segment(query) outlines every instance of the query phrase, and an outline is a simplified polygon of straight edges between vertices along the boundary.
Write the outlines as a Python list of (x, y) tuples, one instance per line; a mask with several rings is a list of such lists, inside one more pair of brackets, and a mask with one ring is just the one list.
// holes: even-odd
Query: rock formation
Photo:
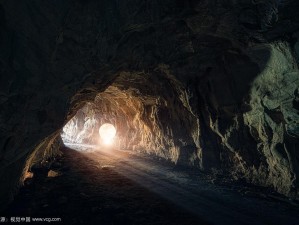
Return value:
[(88, 106), (93, 112), (91, 119), (98, 118), (95, 123), (111, 122), (118, 128), (118, 142), (122, 148), (160, 156), (180, 165), (191, 166), (205, 171), (217, 170), (235, 179), (243, 179), (254, 184), (271, 187), (283, 194), (294, 197), (298, 194), (299, 182), (299, 139), (299, 19), (297, 15), (299, 5), (297, 1), (260, 0), (252, 1), (216, 0), (162, 1), (144, 0), (60, 1), (54, 0), (34, 1), (0, 0), (0, 7), (0, 155), (0, 200), (3, 206), (12, 199), (28, 170), (31, 166), (59, 153), (60, 135), (65, 124)]

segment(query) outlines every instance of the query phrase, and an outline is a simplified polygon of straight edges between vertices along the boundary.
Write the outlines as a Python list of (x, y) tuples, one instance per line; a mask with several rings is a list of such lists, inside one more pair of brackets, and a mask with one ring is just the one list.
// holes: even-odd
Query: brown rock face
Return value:
[(197, 167), (202, 170), (219, 169), (237, 179), (244, 178), (251, 183), (272, 187), (283, 194), (295, 196), (298, 191), (299, 151), (299, 104), (298, 37), (299, 20), (296, 14), (299, 8), (297, 1), (235, 1), (197, 0), (187, 1), (145, 1), (139, 0), (67, 1), (31, 1), (1, 0), (0, 5), (0, 193), (1, 204), (10, 201), (20, 182), (30, 166), (58, 154), (61, 129), (75, 114), (80, 117), (84, 106), (90, 108), (98, 123), (110, 122), (117, 127), (119, 134), (119, 143), (122, 148), (160, 156), (182, 165)]
[(188, 94), (184, 88), (183, 84), (176, 80), (174, 76), (170, 75), (168, 70), (162, 66), (154, 70), (146, 72), (122, 72), (105, 91), (101, 92), (95, 97), (94, 101), (90, 102), (77, 113), (66, 126), (64, 130), (63, 136), (67, 142), (82, 143), (91, 143), (96, 144), (99, 137), (98, 131), (100, 126), (105, 123), (111, 123), (116, 127), (118, 134), (115, 141), (118, 148), (148, 153), (168, 159), (176, 163), (188, 165), (201, 166), (201, 149), (198, 138), (200, 137), (199, 122), (197, 117), (192, 110), (189, 104)]

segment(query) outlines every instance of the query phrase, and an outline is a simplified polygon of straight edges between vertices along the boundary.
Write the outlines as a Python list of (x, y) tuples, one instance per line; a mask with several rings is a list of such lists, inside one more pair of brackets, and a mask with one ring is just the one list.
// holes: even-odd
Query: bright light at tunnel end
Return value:
[(116, 132), (116, 131), (115, 127), (111, 124), (110, 123), (106, 123), (104, 124), (100, 127), (99, 132), (101, 139), (101, 140), (104, 145), (109, 146), (113, 144), (113, 140), (115, 136)]

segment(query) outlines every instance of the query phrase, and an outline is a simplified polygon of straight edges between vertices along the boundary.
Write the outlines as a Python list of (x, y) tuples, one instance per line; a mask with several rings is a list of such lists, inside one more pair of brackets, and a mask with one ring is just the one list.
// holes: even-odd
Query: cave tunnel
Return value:
[(44, 0), (1, 0), (0, 6), (0, 223), (37, 223), (50, 222), (56, 224), (161, 224), (165, 225), (236, 224), (279, 224), (292, 225), (299, 224), (299, 61), (299, 3), (295, 0), (224, 1), (212, 0), (166, 0), (161, 2), (153, 0), (68, 0), (62, 1)]
[[(87, 144), (98, 146), (100, 148), (105, 146), (104, 140), (101, 140), (99, 133), (102, 125), (109, 124), (113, 125), (117, 131), (117, 134), (113, 141), (113, 147), (122, 150), (131, 150), (154, 155), (178, 164), (178, 163), (200, 167), (200, 156), (201, 152), (199, 144), (198, 135), (200, 131), (199, 123), (190, 106), (187, 92), (179, 81), (161, 71), (155, 71), (155, 76), (151, 73), (138, 72), (130, 73), (122, 73), (103, 91), (97, 94), (93, 102), (87, 102), (63, 128), (61, 135), (63, 141), (66, 145)], [(80, 92), (85, 93), (87, 89)]]

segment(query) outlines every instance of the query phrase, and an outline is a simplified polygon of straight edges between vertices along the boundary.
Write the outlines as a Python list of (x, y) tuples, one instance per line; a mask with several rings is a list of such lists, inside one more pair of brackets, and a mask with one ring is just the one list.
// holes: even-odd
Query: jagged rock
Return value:
[(48, 173), (47, 177), (48, 176), (49, 177), (53, 177), (51, 178), (56, 177), (62, 175), (58, 172), (51, 170), (49, 170)]
[(24, 180), (27, 179), (33, 178), (34, 174), (31, 172), (26, 172), (25, 177), (24, 175)]
[[(123, 148), (159, 156), (176, 163), (209, 171), (216, 168), (237, 179), (246, 178), (248, 182), (271, 187), (286, 195), (297, 191), (299, 186), (298, 144), (298, 75), (298, 36), (299, 22), (297, 14), (299, 5), (297, 1), (280, 2), (277, 6), (276, 1), (218, 1), (214, 0), (192, 1), (181, 4), (177, 1), (166, 0), (158, 4), (152, 1), (131, 0), (121, 1), (112, 0), (99, 2), (94, 0), (86, 1), (25, 1), (9, 0), (0, 3), (0, 193), (0, 200), (3, 206), (13, 198), (14, 191), (29, 169), (60, 154), (61, 139), (60, 134), (64, 126), (69, 122), (65, 129), (72, 129), (77, 134), (66, 138), (72, 141), (75, 135), (79, 142), (94, 141), (99, 124), (106, 122), (115, 124), (119, 132), (118, 144)], [(79, 118), (87, 118), (83, 111), (87, 109), (95, 110), (85, 123)], [(87, 132), (77, 135), (85, 124)], [(240, 16), (241, 11), (247, 12)]]

